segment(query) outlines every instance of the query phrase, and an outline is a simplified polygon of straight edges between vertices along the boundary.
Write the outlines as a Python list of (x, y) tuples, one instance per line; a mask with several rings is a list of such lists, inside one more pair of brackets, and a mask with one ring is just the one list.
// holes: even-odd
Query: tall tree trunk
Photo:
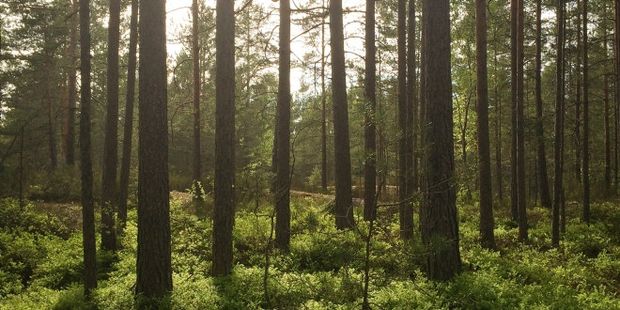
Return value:
[(336, 190), (335, 201), (336, 227), (340, 229), (345, 229), (355, 226), (354, 217), (353, 218), (351, 169), (348, 112), (345, 64), (343, 23), (342, 0), (330, 0), (330, 18), (332, 69), (333, 113), (334, 125), (335, 165)]
[(410, 194), (408, 181), (410, 180), (410, 172), (408, 164), (408, 138), (409, 126), (407, 118), (408, 111), (407, 92), (407, 43), (406, 39), (407, 31), (407, 0), (399, 0), (398, 5), (398, 106), (399, 140), (399, 150), (398, 154), (399, 162), (398, 176), (399, 180), (399, 198), (400, 202), (399, 211), (400, 235), (401, 239), (411, 239), (413, 231), (413, 211), (411, 202), (409, 200)]
[[(78, 21), (77, 14), (71, 16), (69, 30), (69, 43), (67, 51), (68, 68), (67, 79), (67, 100), (65, 112), (64, 127), (64, 146), (65, 164), (71, 166), (75, 165), (75, 116), (77, 89), (77, 78), (76, 57), (77, 41)], [(78, 9), (78, 5), (77, 1), (70, 0), (72, 9), (76, 10)]]
[(538, 186), (540, 194), (540, 199), (541, 205), (545, 208), (551, 209), (552, 202), (551, 201), (548, 178), (546, 155), (544, 139), (543, 113), (542, 84), (542, 0), (537, 0), (536, 7), (536, 59), (535, 69), (536, 116), (537, 153), (538, 181)]
[(426, 150), (425, 139), (428, 122), (426, 118), (427, 103), (426, 100), (426, 55), (427, 51), (426, 44), (426, 23), (424, 20), (424, 12), (422, 12), (421, 20), (422, 19), (420, 30), (420, 44), (421, 48), (420, 55), (420, 72), (419, 113), (418, 120), (420, 140), (418, 154), (420, 162), (419, 181), (421, 191), (425, 193), (425, 178), (424, 174), (426, 169), (424, 161)]
[(500, 204), (502, 207), (504, 200), (503, 175), (503, 170), (502, 141), (503, 136), (502, 135), (502, 98), (499, 89), (499, 79), (497, 75), (498, 65), (498, 51), (497, 46), (498, 45), (494, 44), (494, 63), (495, 77), (494, 94), (496, 105), (496, 118), (495, 122), (496, 140), (495, 150), (496, 156), (496, 174), (497, 192)]
[[(327, 99), (325, 75), (326, 62), (325, 57), (326, 57), (325, 22), (323, 17), (321, 27), (321, 185), (323, 192), (327, 192), (328, 186), (327, 144)], [(323, 0), (322, 5), (324, 9), (324, 16), (328, 13), (325, 7), (325, 0)]]
[(408, 151), (407, 149), (410, 170), (408, 186), (410, 194), (417, 192), (419, 187), (418, 180), (417, 144), (418, 120), (417, 74), (416, 67), (416, 0), (409, 0), (408, 15), (408, 22), (407, 61), (407, 85), (408, 111), (407, 115), (408, 129)]
[(45, 69), (43, 85), (44, 89), (43, 103), (46, 109), (47, 123), (48, 152), (51, 170), (55, 170), (57, 166), (56, 132), (55, 129), (55, 113), (51, 94), (52, 92), (52, 80), (54, 65), (54, 57), (49, 47), (51, 43), (49, 38), (50, 34), (46, 32), (44, 35), (44, 65)]
[(198, 213), (202, 212), (204, 198), (202, 195), (202, 187), (201, 181), (202, 177), (201, 170), (202, 165), (201, 156), (201, 122), (200, 101), (201, 87), (200, 56), (199, 33), (199, 4), (198, 0), (193, 0), (192, 5), (192, 58), (193, 90), (193, 156), (192, 161), (193, 165), (192, 169), (193, 173), (194, 203)]
[[(454, 277), (461, 267), (454, 173), (454, 150), (452, 102), (451, 62), (450, 41), (450, 6), (448, 0), (424, 0), (423, 7), (425, 34), (425, 63), (426, 67), (425, 96), (428, 105), (426, 117), (428, 122), (428, 128), (425, 132), (425, 145), (427, 149), (425, 153), (425, 200), (421, 213), (422, 241), (429, 251), (427, 258), (427, 274), (430, 279), (437, 280), (448, 280)], [(442, 246), (437, 246), (436, 242), (440, 242)]]
[(80, 151), (81, 189), (82, 219), (83, 252), (84, 270), (84, 285), (85, 295), (89, 296), (92, 291), (97, 287), (96, 254), (95, 220), (94, 211), (93, 182), (91, 140), (91, 59), (90, 49), (91, 47), (90, 24), (90, 0), (80, 0), (79, 5), (80, 39), (80, 72), (81, 82), (79, 147)]
[(136, 292), (147, 298), (163, 298), (172, 291), (171, 249), (169, 202), (167, 107), (166, 31), (165, 0), (140, 1), (139, 36), (140, 40), (139, 49), (139, 175), (138, 198), (138, 235)]
[[(606, 197), (609, 197), (611, 193), (611, 168), (612, 170), (611, 161), (611, 137), (610, 114), (609, 107), (610, 109), (609, 98), (609, 76), (606, 71), (604, 74), (604, 121), (605, 143), (605, 169), (604, 178), (605, 186), (604, 184), (605, 193)], [(604, 59), (607, 61), (608, 57), (607, 53), (608, 51), (607, 23), (603, 24), (603, 35)]]
[(139, 0), (132, 0), (131, 5), (130, 33), (129, 46), (126, 99), (124, 125), (122, 155), (120, 176), (119, 199), (119, 207), (118, 211), (119, 225), (120, 231), (124, 228), (127, 218), (127, 204), (129, 189), (129, 181), (131, 161), (133, 128), (135, 92), (136, 67), (137, 59), (136, 55), (138, 39), (138, 20)]
[(115, 214), (117, 181), (118, 141), (117, 131), (118, 123), (119, 74), (119, 52), (120, 0), (111, 0), (109, 10), (108, 40), (107, 61), (107, 100), (104, 149), (103, 154), (102, 189), (102, 223), (101, 227), (102, 243), (102, 249), (110, 251), (116, 251)]
[(290, 73), (290, 56), (291, 52), (290, 43), (290, 0), (280, 0), (280, 40), (279, 85), (277, 107), (277, 119), (276, 134), (278, 142), (277, 145), (277, 156), (276, 190), (275, 194), (276, 202), (276, 228), (275, 232), (276, 238), (276, 245), (279, 249), (288, 250), (290, 242), (290, 160), (290, 124), (291, 106)]
[(564, 12), (565, 0), (558, 0), (556, 9), (557, 19), (557, 45), (558, 49), (556, 63), (556, 90), (555, 113), (555, 134), (554, 157), (555, 162), (554, 179), (554, 198), (552, 208), (552, 246), (558, 247), (560, 238), (560, 212), (563, 202), (563, 167), (564, 161), (563, 157), (565, 98), (564, 95), (565, 88), (564, 79), (564, 42), (565, 38), (564, 25), (565, 21)]
[(620, 42), (620, 0), (615, 0), (615, 22), (614, 37), (615, 59), (615, 74), (614, 78), (615, 94), (615, 99), (614, 128), (615, 132), (614, 143), (615, 147), (614, 148), (614, 185), (615, 194), (618, 194), (618, 190), (620, 182), (620, 173), (619, 171), (620, 167), (619, 163), (620, 157), (620, 114)]
[(518, 13), (518, 29), (517, 60), (517, 68), (518, 72), (517, 79), (517, 191), (519, 234), (519, 240), (524, 241), (528, 239), (528, 233), (526, 209), (526, 196), (525, 151), (525, 135), (524, 130), (525, 124), (524, 105), (525, 104), (524, 77), (524, 0), (519, 0)]
[(518, 67), (517, 60), (517, 47), (518, 39), (517, 41), (518, 30), (519, 0), (511, 0), (511, 82), (511, 156), (510, 160), (511, 168), (511, 216), (513, 221), (518, 221), (519, 212), (518, 211), (518, 194), (517, 157), (517, 88)]
[(587, 27), (588, 21), (588, 0), (583, 0), (583, 69), (583, 90), (584, 94), (583, 103), (583, 147), (582, 151), (583, 165), (582, 169), (583, 181), (583, 213), (582, 218), (584, 222), (589, 223), (590, 219), (590, 195), (589, 156), (589, 137), (590, 133), (589, 124), (589, 79), (588, 38), (588, 31)]
[(214, 239), (213, 246), (213, 260), (212, 273), (216, 276), (228, 275), (232, 271), (233, 255), (232, 235), (235, 210), (235, 194), (234, 190), (235, 176), (235, 47), (235, 28), (234, 5), (233, 1), (223, 0), (218, 0), (216, 8), (216, 81), (216, 117), (215, 172), (215, 202), (213, 235)]
[(495, 248), (494, 231), (494, 224), (492, 199), (492, 185), (489, 132), (488, 107), (488, 79), (487, 56), (487, 0), (476, 0), (476, 37), (477, 71), (477, 127), (479, 170), (480, 210), (480, 233), (482, 246), (486, 248)]
[(575, 154), (575, 163), (574, 167), (575, 178), (578, 184), (580, 184), (582, 180), (582, 166), (581, 125), (582, 85), (581, 83), (582, 79), (582, 55), (583, 57), (582, 35), (583, 27), (581, 10), (581, 0), (577, 0), (577, 49), (576, 56), (577, 60), (576, 69), (576, 81), (575, 116), (574, 142)]
[(18, 163), (19, 181), (18, 190), (19, 194), (18, 198), (19, 202), (19, 206), (22, 210), (25, 206), (24, 187), (25, 184), (24, 179), (24, 161), (23, 163), (24, 155), (24, 140), (25, 136), (24, 131), (24, 124), (20, 128), (20, 133), (19, 156)]
[(365, 26), (366, 46), (365, 71), (365, 95), (366, 99), (365, 116), (365, 171), (364, 175), (365, 179), (364, 184), (364, 219), (368, 221), (376, 219), (376, 186), (377, 175), (376, 160), (377, 156), (376, 143), (376, 33), (375, 0), (366, 0), (366, 22)]

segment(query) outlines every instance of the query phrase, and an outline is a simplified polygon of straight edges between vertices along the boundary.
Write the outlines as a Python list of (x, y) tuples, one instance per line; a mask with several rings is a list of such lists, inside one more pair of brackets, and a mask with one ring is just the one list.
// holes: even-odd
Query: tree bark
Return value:
[(477, 126), (479, 173), (480, 207), (480, 227), (481, 245), (486, 248), (495, 249), (493, 208), (492, 199), (492, 184), (490, 151), (488, 99), (488, 79), (487, 56), (487, 0), (476, 0), (476, 38), (477, 72)]
[(140, 1), (139, 36), (140, 40), (139, 49), (139, 166), (137, 275), (136, 292), (147, 299), (158, 299), (167, 296), (172, 290), (171, 245), (169, 205), (167, 106), (166, 32), (165, 0)]
[(524, 105), (525, 104), (524, 79), (524, 0), (519, 0), (518, 13), (518, 25), (517, 64), (517, 69), (518, 73), (517, 78), (517, 191), (519, 235), (519, 240), (523, 242), (528, 239), (528, 233), (526, 209), (526, 198), (525, 149), (525, 135), (524, 130), (525, 124)]
[(427, 149), (425, 153), (425, 199), (421, 214), (422, 240), (424, 245), (428, 247), (427, 266), (426, 270), (429, 278), (435, 280), (448, 280), (454, 277), (461, 267), (454, 173), (454, 148), (453, 127), (450, 34), (450, 6), (448, 0), (424, 0), (423, 5), (426, 58), (425, 97), (428, 104), (426, 118), (428, 122), (428, 128), (425, 132), (425, 145)]
[(564, 131), (565, 96), (564, 75), (564, 44), (565, 36), (564, 27), (565, 19), (564, 14), (565, 0), (557, 0), (557, 6), (556, 10), (557, 18), (557, 45), (556, 74), (556, 89), (555, 112), (555, 134), (554, 157), (555, 162), (554, 179), (554, 198), (552, 208), (552, 246), (558, 247), (560, 238), (560, 210), (563, 203), (563, 166), (564, 162), (563, 155)]
[(511, 0), (510, 5), (511, 3), (511, 156), (510, 160), (511, 168), (511, 216), (513, 221), (517, 222), (519, 214), (518, 207), (518, 199), (517, 152), (517, 98), (518, 81), (517, 83), (518, 71), (517, 56), (518, 30), (519, 0)]
[(581, 125), (582, 85), (582, 58), (583, 54), (582, 37), (583, 26), (581, 10), (581, 0), (577, 0), (577, 47), (576, 84), (575, 119), (574, 139), (575, 157), (575, 163), (574, 168), (575, 178), (578, 184), (580, 184), (582, 180), (582, 176), (581, 172), (582, 168), (582, 159), (581, 154), (582, 150), (581, 135)]
[(119, 60), (120, 12), (120, 0), (111, 0), (109, 10), (108, 39), (107, 62), (107, 104), (106, 113), (102, 179), (102, 212), (101, 219), (102, 223), (101, 227), (102, 249), (109, 251), (116, 251), (115, 216), (115, 208), (117, 204), (117, 184), (118, 138), (117, 134), (118, 120), (119, 76)]
[(583, 0), (583, 93), (583, 147), (582, 151), (583, 165), (582, 169), (583, 181), (583, 211), (582, 218), (584, 222), (589, 223), (590, 219), (590, 195), (589, 156), (589, 137), (590, 133), (589, 122), (589, 74), (588, 43), (588, 31), (587, 27), (588, 21), (588, 0)]
[[(69, 30), (69, 43), (67, 51), (68, 64), (67, 89), (67, 100), (65, 112), (64, 127), (64, 146), (65, 164), (71, 166), (75, 165), (75, 116), (77, 88), (77, 80), (76, 55), (77, 43), (78, 19), (75, 15), (71, 16)], [(77, 1), (69, 0), (73, 9), (78, 9), (78, 5)]]
[(620, 175), (619, 171), (620, 167), (619, 163), (620, 157), (620, 116), (619, 118), (620, 110), (620, 0), (615, 0), (615, 22), (614, 37), (615, 59), (615, 77), (614, 75), (615, 96), (614, 131), (615, 129), (614, 137), (614, 168), (614, 186), (615, 194), (618, 194), (618, 189), (620, 182)]
[(336, 188), (335, 199), (336, 227), (339, 229), (347, 229), (355, 226), (354, 216), (353, 218), (351, 168), (348, 111), (345, 64), (344, 45), (343, 23), (342, 0), (330, 0), (330, 19), (332, 70), (333, 113), (334, 125), (335, 167)]
[[(611, 134), (610, 117), (609, 88), (609, 76), (606, 71), (604, 74), (604, 99), (603, 97), (604, 105), (604, 124), (605, 146), (605, 165), (604, 182), (605, 196), (609, 197), (611, 193), (611, 171), (612, 167), (611, 160)], [(608, 58), (607, 51), (608, 53), (607, 25), (605, 24), (603, 28), (603, 35), (604, 59), (607, 60)]]
[(410, 171), (409, 175), (410, 179), (408, 188), (411, 195), (419, 190), (418, 177), (417, 148), (418, 107), (417, 85), (416, 56), (416, 0), (409, 0), (408, 17), (408, 32), (407, 63), (408, 67), (407, 72), (407, 90), (408, 106), (407, 121), (409, 125), (408, 129), (408, 151), (407, 149)]
[(80, 39), (80, 75), (81, 79), (80, 118), (80, 129), (79, 136), (81, 183), (82, 227), (83, 244), (84, 278), (84, 285), (85, 295), (89, 296), (92, 291), (97, 287), (96, 254), (95, 222), (94, 209), (91, 139), (91, 59), (90, 49), (91, 47), (90, 24), (90, 0), (80, 0), (79, 5)]
[(376, 17), (375, 0), (366, 0), (366, 22), (365, 26), (366, 46), (365, 71), (365, 95), (366, 99), (365, 116), (365, 160), (364, 175), (365, 179), (364, 184), (364, 219), (370, 221), (376, 219), (376, 186), (377, 175), (376, 160), (377, 156), (376, 143), (376, 32), (375, 28), (376, 24)]
[[(327, 98), (325, 76), (326, 61), (325, 60), (326, 54), (325, 31), (325, 21), (323, 17), (321, 27), (321, 185), (323, 192), (327, 192), (328, 186), (328, 176), (327, 153)], [(322, 0), (322, 7), (325, 8), (325, 0)], [(328, 11), (324, 9), (324, 14), (327, 15)]]
[(193, 0), (192, 5), (192, 58), (193, 90), (193, 156), (192, 161), (193, 165), (192, 169), (193, 175), (193, 195), (194, 203), (198, 213), (202, 212), (204, 198), (202, 195), (202, 189), (201, 184), (202, 176), (201, 169), (202, 165), (201, 156), (201, 122), (200, 99), (201, 90), (200, 59), (199, 30), (199, 4), (198, 0)]
[(232, 235), (235, 210), (235, 194), (234, 190), (235, 176), (235, 47), (235, 28), (234, 5), (233, 1), (225, 0), (218, 0), (216, 8), (216, 89), (216, 115), (215, 170), (215, 192), (213, 259), (212, 273), (216, 276), (229, 275), (232, 269), (233, 257)]
[(127, 219), (127, 203), (129, 191), (129, 181), (131, 161), (133, 128), (135, 92), (136, 69), (137, 59), (136, 55), (138, 39), (138, 20), (139, 0), (132, 0), (131, 5), (130, 32), (127, 79), (126, 101), (125, 110), (124, 126), (122, 155), (120, 176), (119, 199), (119, 208), (118, 212), (119, 222), (119, 229), (123, 229)]
[(280, 0), (280, 40), (279, 85), (277, 107), (277, 118), (276, 135), (278, 140), (276, 158), (277, 158), (276, 187), (275, 197), (276, 201), (276, 217), (275, 244), (277, 248), (288, 251), (290, 243), (290, 219), (291, 215), (290, 206), (290, 128), (291, 106), (290, 73), (290, 56), (291, 52), (290, 43), (290, 0)]
[(413, 211), (411, 202), (409, 201), (410, 193), (409, 189), (410, 171), (408, 156), (408, 145), (409, 141), (408, 136), (410, 123), (408, 123), (407, 72), (407, 0), (398, 0), (398, 37), (397, 41), (398, 57), (398, 112), (399, 134), (399, 152), (398, 156), (399, 160), (398, 171), (399, 199), (400, 203), (399, 208), (400, 237), (406, 240), (411, 238), (413, 233)]
[(542, 4), (542, 0), (537, 0), (536, 7), (536, 52), (535, 77), (536, 115), (537, 151), (538, 184), (539, 188), (541, 205), (545, 208), (551, 209), (552, 204), (549, 190), (547, 166), (544, 136), (543, 114), (542, 83)]

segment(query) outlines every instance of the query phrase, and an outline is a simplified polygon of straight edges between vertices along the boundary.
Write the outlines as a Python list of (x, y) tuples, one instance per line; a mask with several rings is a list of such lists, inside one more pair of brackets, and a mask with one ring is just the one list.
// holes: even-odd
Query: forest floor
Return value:
[[(371, 244), (369, 301), (372, 309), (620, 309), (620, 204), (616, 201), (593, 204), (593, 223), (587, 226), (579, 220), (579, 204), (569, 204), (567, 226), (560, 249), (550, 248), (550, 211), (535, 207), (528, 209), (530, 240), (524, 245), (517, 241), (517, 225), (509, 220), (509, 212), (504, 208), (496, 208), (496, 227), (497, 251), (484, 250), (478, 244), (478, 204), (459, 200), (459, 225), (463, 272), (450, 282), (438, 283), (427, 280), (422, 272), (425, 249), (417, 238), (408, 243), (398, 239), (398, 216), (396, 208), (381, 208)], [(173, 192), (171, 196), (171, 216), (174, 290), (170, 301), (173, 309), (360, 309), (364, 293), (365, 240), (369, 226), (358, 218), (358, 229), (343, 232), (335, 230), (329, 206), (333, 196), (302, 192), (292, 192), (292, 236), (290, 253), (271, 251), (271, 204), (267, 202), (241, 204), (238, 209), (234, 233), (235, 267), (232, 275), (224, 278), (210, 278), (212, 222), (195, 216), (189, 194)], [(91, 302), (84, 301), (81, 292), (81, 218), (79, 204), (31, 203), (22, 211), (14, 200), (4, 199), (0, 201), (0, 309), (127, 309), (133, 307), (133, 289), (135, 281), (136, 225), (135, 207), (130, 210), (127, 228), (121, 240), (123, 248), (115, 255), (98, 252), (99, 284)], [(270, 261), (266, 279), (266, 258)]]

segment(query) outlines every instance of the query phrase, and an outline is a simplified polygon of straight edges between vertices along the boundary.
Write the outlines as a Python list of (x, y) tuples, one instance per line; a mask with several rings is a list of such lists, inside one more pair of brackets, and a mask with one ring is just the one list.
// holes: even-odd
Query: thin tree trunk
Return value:
[(488, 79), (487, 56), (487, 0), (476, 0), (476, 37), (477, 71), (477, 125), (479, 172), (480, 208), (480, 233), (482, 246), (486, 248), (495, 248), (494, 231), (494, 224), (492, 199), (492, 185), (489, 132), (488, 107)]
[[(611, 161), (611, 137), (610, 114), (609, 107), (610, 109), (609, 96), (609, 75), (606, 73), (604, 73), (604, 121), (605, 143), (605, 171), (604, 176), (605, 186), (605, 196), (609, 197), (611, 193), (611, 168), (612, 170)], [(603, 35), (604, 59), (607, 60), (608, 58), (607, 52), (608, 52), (607, 26), (606, 23), (603, 27)]]
[(135, 92), (136, 68), (137, 59), (136, 54), (138, 39), (138, 20), (139, 0), (132, 0), (131, 5), (130, 34), (129, 46), (126, 99), (124, 126), (122, 154), (120, 177), (119, 198), (119, 207), (118, 214), (120, 231), (124, 228), (127, 218), (127, 203), (129, 191), (129, 181), (131, 161), (133, 128)]
[(558, 247), (560, 238), (560, 210), (563, 203), (563, 162), (564, 124), (564, 106), (565, 102), (564, 93), (565, 89), (564, 82), (564, 42), (565, 38), (564, 25), (565, 21), (564, 12), (565, 0), (558, 0), (556, 9), (557, 19), (557, 45), (558, 49), (556, 63), (556, 91), (555, 114), (555, 134), (554, 157), (555, 162), (554, 179), (554, 198), (552, 208), (552, 246)]
[(549, 188), (548, 179), (546, 155), (544, 137), (543, 115), (544, 111), (543, 107), (542, 90), (542, 6), (542, 0), (537, 0), (536, 7), (536, 68), (535, 72), (536, 112), (537, 151), (538, 171), (538, 186), (540, 194), (540, 199), (541, 205), (545, 208), (551, 209), (552, 205)]
[[(450, 37), (450, 5), (448, 0), (424, 0), (423, 5), (426, 57), (425, 97), (428, 104), (427, 114), (428, 128), (425, 133), (425, 144), (426, 148), (425, 157), (425, 199), (421, 214), (422, 240), (429, 250), (426, 269), (429, 278), (435, 280), (448, 280), (454, 277), (461, 268), (454, 173), (454, 129), (453, 124)], [(436, 246), (434, 242), (441, 242), (441, 246)]]
[(582, 58), (583, 54), (582, 37), (583, 25), (582, 21), (581, 6), (581, 0), (577, 0), (577, 49), (576, 82), (575, 121), (574, 137), (575, 159), (575, 178), (578, 184), (580, 184), (582, 180), (582, 176), (581, 172), (582, 168), (582, 162), (581, 153), (582, 149), (581, 142), (581, 125), (582, 85), (581, 83), (582, 79)]
[(290, 0), (280, 0), (280, 35), (279, 40), (280, 46), (279, 51), (280, 55), (279, 70), (279, 85), (277, 107), (277, 119), (276, 134), (277, 138), (276, 189), (275, 195), (276, 206), (275, 244), (277, 248), (288, 251), (290, 242), (290, 220), (291, 215), (290, 206), (290, 124), (291, 106), (290, 73), (290, 56), (291, 52), (290, 43)]
[(120, 0), (111, 0), (109, 10), (108, 40), (107, 63), (107, 101), (103, 158), (102, 185), (102, 213), (101, 217), (102, 223), (101, 227), (102, 249), (110, 251), (116, 251), (115, 208), (117, 204), (117, 184), (118, 138), (117, 134), (118, 120), (119, 76), (119, 55), (120, 17)]
[(84, 274), (84, 290), (86, 296), (90, 296), (91, 292), (97, 287), (96, 254), (95, 222), (94, 209), (91, 139), (91, 59), (90, 50), (91, 46), (90, 23), (90, 0), (80, 0), (79, 5), (80, 37), (80, 57), (81, 67), (80, 72), (81, 82), (79, 147), (80, 151), (81, 189), (82, 219), (83, 252)]
[[(327, 192), (328, 186), (327, 144), (327, 110), (326, 106), (327, 102), (327, 98), (325, 76), (326, 61), (325, 60), (326, 55), (325, 29), (325, 22), (323, 18), (321, 26), (321, 184), (323, 192)], [(322, 7), (325, 8), (325, 1), (323, 0)], [(324, 15), (328, 14), (325, 10)]]
[(217, 15), (216, 20), (216, 88), (216, 133), (215, 156), (215, 202), (213, 236), (213, 260), (212, 273), (216, 276), (222, 276), (230, 274), (233, 264), (233, 252), (232, 237), (235, 209), (235, 193), (234, 189), (235, 179), (235, 50), (235, 31), (234, 2), (226, 0), (218, 0), (216, 8)]
[(589, 124), (589, 79), (588, 38), (588, 31), (587, 27), (588, 21), (588, 0), (583, 0), (583, 69), (583, 90), (584, 94), (583, 103), (583, 147), (582, 151), (583, 165), (582, 169), (583, 181), (583, 213), (582, 218), (584, 222), (589, 223), (590, 219), (590, 195), (589, 156), (589, 137), (590, 133)]
[(409, 0), (408, 17), (408, 33), (407, 62), (408, 66), (407, 89), (408, 107), (407, 120), (409, 125), (408, 140), (408, 156), (410, 171), (409, 190), (411, 195), (419, 190), (418, 178), (418, 163), (417, 158), (418, 148), (417, 144), (418, 120), (418, 98), (417, 93), (418, 89), (417, 85), (416, 46), (416, 0)]
[(517, 60), (517, 68), (518, 72), (517, 79), (517, 191), (519, 234), (519, 240), (523, 242), (528, 239), (528, 233), (526, 209), (526, 182), (525, 165), (526, 161), (525, 156), (525, 135), (524, 130), (525, 124), (524, 105), (525, 104), (524, 79), (524, 0), (519, 0), (518, 15), (518, 29)]
[(496, 120), (495, 124), (496, 136), (496, 151), (496, 173), (497, 193), (499, 198), (500, 206), (504, 205), (503, 204), (504, 198), (503, 177), (503, 173), (502, 138), (502, 99), (501, 95), (499, 91), (499, 78), (497, 77), (498, 63), (498, 50), (496, 44), (494, 44), (494, 62), (495, 78), (494, 95), (496, 103)]
[[(67, 52), (68, 60), (67, 93), (67, 101), (65, 113), (64, 136), (64, 146), (65, 164), (72, 166), (75, 164), (75, 116), (77, 88), (77, 79), (76, 56), (77, 42), (78, 20), (77, 16), (72, 16), (69, 31), (69, 44)], [(77, 9), (79, 5), (77, 1), (70, 0), (73, 9)]]
[(398, 175), (399, 180), (398, 184), (400, 205), (399, 210), (400, 236), (403, 239), (411, 239), (413, 231), (413, 218), (412, 205), (409, 200), (410, 193), (408, 181), (410, 180), (408, 162), (408, 128), (410, 125), (407, 120), (408, 107), (407, 96), (407, 46), (406, 38), (407, 30), (407, 0), (399, 0), (398, 3), (398, 66), (398, 112), (399, 134), (399, 147), (398, 156), (399, 160)]
[(365, 112), (365, 137), (364, 200), (364, 220), (371, 221), (376, 219), (376, 186), (377, 175), (376, 160), (377, 156), (376, 143), (376, 47), (376, 33), (375, 0), (366, 0), (366, 22), (365, 26), (366, 46), (365, 73), (365, 89), (366, 105)]
[(614, 156), (614, 187), (615, 193), (617, 196), (620, 182), (620, 173), (619, 171), (620, 167), (619, 163), (620, 157), (620, 114), (620, 42), (620, 0), (615, 0), (615, 22), (614, 37), (615, 59), (615, 74), (614, 78), (615, 94), (615, 101), (614, 126), (615, 134), (614, 141), (615, 139)]
[(168, 295), (172, 290), (171, 249), (169, 202), (167, 107), (167, 90), (165, 0), (140, 1), (139, 36), (140, 40), (139, 49), (139, 172), (138, 201), (138, 232), (136, 293), (148, 299), (159, 299)]
[(517, 104), (517, 79), (518, 75), (517, 52), (517, 33), (519, 9), (519, 0), (511, 0), (511, 157), (510, 161), (511, 165), (511, 216), (513, 221), (517, 222), (519, 214), (518, 207), (518, 188), (517, 183), (518, 179), (517, 172)]
[(334, 125), (335, 165), (336, 188), (335, 199), (336, 227), (340, 229), (350, 228), (355, 226), (353, 212), (351, 186), (351, 171), (348, 110), (346, 83), (344, 44), (343, 23), (342, 0), (330, 0), (330, 18), (332, 69), (333, 115)]
[(24, 166), (23, 162), (24, 144), (24, 126), (20, 126), (20, 135), (19, 158), (19, 168), (18, 166), (19, 172), (19, 205), (22, 210), (25, 206), (24, 183)]
[(201, 85), (199, 31), (199, 4), (198, 0), (193, 0), (192, 5), (192, 68), (193, 80), (193, 156), (192, 161), (193, 165), (192, 169), (193, 173), (193, 185), (194, 189), (193, 194), (194, 204), (198, 213), (202, 213), (204, 197), (202, 195), (202, 188), (201, 184), (202, 176), (201, 169), (202, 165), (201, 154), (201, 116), (200, 105)]

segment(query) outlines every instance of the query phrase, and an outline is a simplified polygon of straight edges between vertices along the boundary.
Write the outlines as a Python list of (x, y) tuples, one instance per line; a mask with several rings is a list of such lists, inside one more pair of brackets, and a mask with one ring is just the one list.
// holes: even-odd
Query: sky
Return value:
[[(168, 52), (169, 58), (174, 58), (182, 49), (181, 44), (175, 43), (181, 27), (185, 27), (191, 23), (191, 11), (192, 0), (167, 0), (166, 4), (167, 18), (167, 22)], [(357, 13), (346, 16), (344, 21), (345, 27), (345, 32), (349, 33), (358, 31), (364, 26), (356, 21), (363, 17), (363, 14)], [(303, 80), (308, 80), (301, 69), (297, 68), (292, 68), (291, 73), (291, 92), (296, 93), (301, 89)], [(353, 37), (345, 42), (345, 50), (359, 54), (363, 54), (363, 40), (359, 37)], [(301, 57), (306, 53), (307, 47), (302, 36), (291, 43), (291, 50), (293, 54)], [(259, 5), (277, 10), (278, 6), (278, 1), (274, 0), (253, 0), (253, 3)], [(346, 0), (344, 6), (354, 8), (360, 10), (364, 9), (364, 0)], [(291, 39), (302, 33), (301, 28), (293, 24), (291, 28)], [(202, 0), (205, 5), (215, 8), (215, 0)], [(241, 7), (248, 0), (235, 0), (237, 8)], [(292, 9), (297, 4), (304, 3), (306, 0), (297, 0), (292, 2)], [(274, 36), (274, 44), (277, 44), (277, 36)], [(274, 14), (274, 18), (277, 19), (278, 15)], [(294, 62), (295, 56), (291, 56)], [(330, 32), (327, 27), (326, 32)], [(277, 24), (277, 20), (273, 24)]]

